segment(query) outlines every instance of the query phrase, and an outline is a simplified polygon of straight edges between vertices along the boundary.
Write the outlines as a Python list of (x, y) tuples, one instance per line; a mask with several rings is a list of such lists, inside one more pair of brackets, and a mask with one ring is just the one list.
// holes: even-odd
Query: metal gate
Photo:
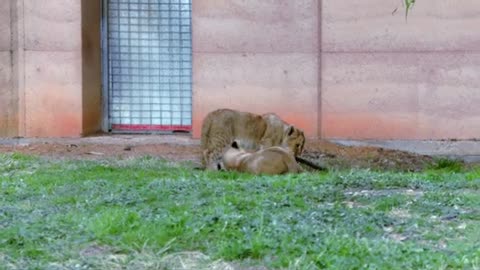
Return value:
[(190, 131), (192, 115), (192, 86), (191, 79), (192, 75), (191, 28), (191, 0), (104, 0), (103, 42), (104, 84), (104, 93), (107, 97), (104, 103), (104, 112), (108, 115), (108, 119), (104, 119), (104, 126), (110, 131), (125, 131), (129, 132), (140, 131), (146, 132), (157, 131)]

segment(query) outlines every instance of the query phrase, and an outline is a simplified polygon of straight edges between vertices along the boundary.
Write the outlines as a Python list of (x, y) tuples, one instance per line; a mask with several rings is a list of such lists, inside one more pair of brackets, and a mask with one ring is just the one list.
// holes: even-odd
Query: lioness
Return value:
[(289, 150), (278, 146), (268, 147), (252, 153), (246, 151), (240, 148), (235, 140), (230, 147), (224, 152), (221, 163), (218, 164), (218, 169), (234, 170), (241, 172), (246, 172), (254, 174), (266, 174), (270, 175), (290, 173), (299, 173), (303, 171), (299, 164), (297, 164), (293, 155)]
[(216, 166), (221, 159), (225, 147), (230, 145), (235, 139), (241, 148), (251, 151), (273, 146), (282, 146), (290, 149), (294, 155), (301, 155), (305, 141), (304, 135), (302, 131), (284, 122), (276, 115), (272, 113), (266, 114), (262, 116), (246, 112), (242, 112), (229, 109), (218, 109), (208, 114), (203, 121), (201, 135), (202, 161), (203, 166), (209, 169), (217, 169)]

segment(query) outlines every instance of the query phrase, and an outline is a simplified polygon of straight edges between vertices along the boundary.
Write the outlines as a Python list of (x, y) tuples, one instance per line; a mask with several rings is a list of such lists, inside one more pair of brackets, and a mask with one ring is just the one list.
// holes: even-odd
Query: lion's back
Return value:
[(266, 128), (266, 124), (261, 116), (246, 112), (244, 112), (228, 109), (219, 109), (209, 113), (205, 118), (202, 125), (201, 142), (201, 146), (204, 153), (202, 161), (205, 167), (211, 165), (211, 163), (220, 158), (225, 148), (235, 140), (239, 142), (243, 148), (251, 150), (256, 150), (263, 135)]

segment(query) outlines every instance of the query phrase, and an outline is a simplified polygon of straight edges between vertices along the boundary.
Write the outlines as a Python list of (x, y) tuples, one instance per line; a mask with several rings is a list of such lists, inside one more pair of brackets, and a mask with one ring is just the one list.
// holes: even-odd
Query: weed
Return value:
[(445, 158), (436, 158), (438, 159), (434, 159), (431, 165), (427, 167), (427, 169), (434, 170), (441, 170), (447, 172), (453, 172), (457, 173), (462, 171), (463, 170), (465, 166), (463, 162), (461, 160)]

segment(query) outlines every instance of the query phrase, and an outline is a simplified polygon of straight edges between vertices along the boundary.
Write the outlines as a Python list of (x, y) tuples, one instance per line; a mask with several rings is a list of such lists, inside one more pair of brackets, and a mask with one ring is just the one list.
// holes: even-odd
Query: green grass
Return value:
[(452, 159), (442, 158), (437, 158), (439, 159), (434, 159), (434, 162), (427, 168), (430, 170), (436, 171), (453, 172), (460, 172), (464, 170), (464, 163), (461, 161)]
[(290, 269), (480, 269), (480, 170), (460, 168), (454, 163), (444, 162), (421, 173), (377, 172), (366, 170), (337, 171), (268, 177), (234, 173), (196, 171), (186, 164), (180, 165), (152, 158), (126, 160), (72, 161), (49, 160), (16, 154), (10, 155), (0, 154), (0, 269), (173, 269), (164, 258), (187, 251), (206, 255), (205, 269), (214, 269), (207, 264), (221, 261), (238, 266), (248, 265)]

